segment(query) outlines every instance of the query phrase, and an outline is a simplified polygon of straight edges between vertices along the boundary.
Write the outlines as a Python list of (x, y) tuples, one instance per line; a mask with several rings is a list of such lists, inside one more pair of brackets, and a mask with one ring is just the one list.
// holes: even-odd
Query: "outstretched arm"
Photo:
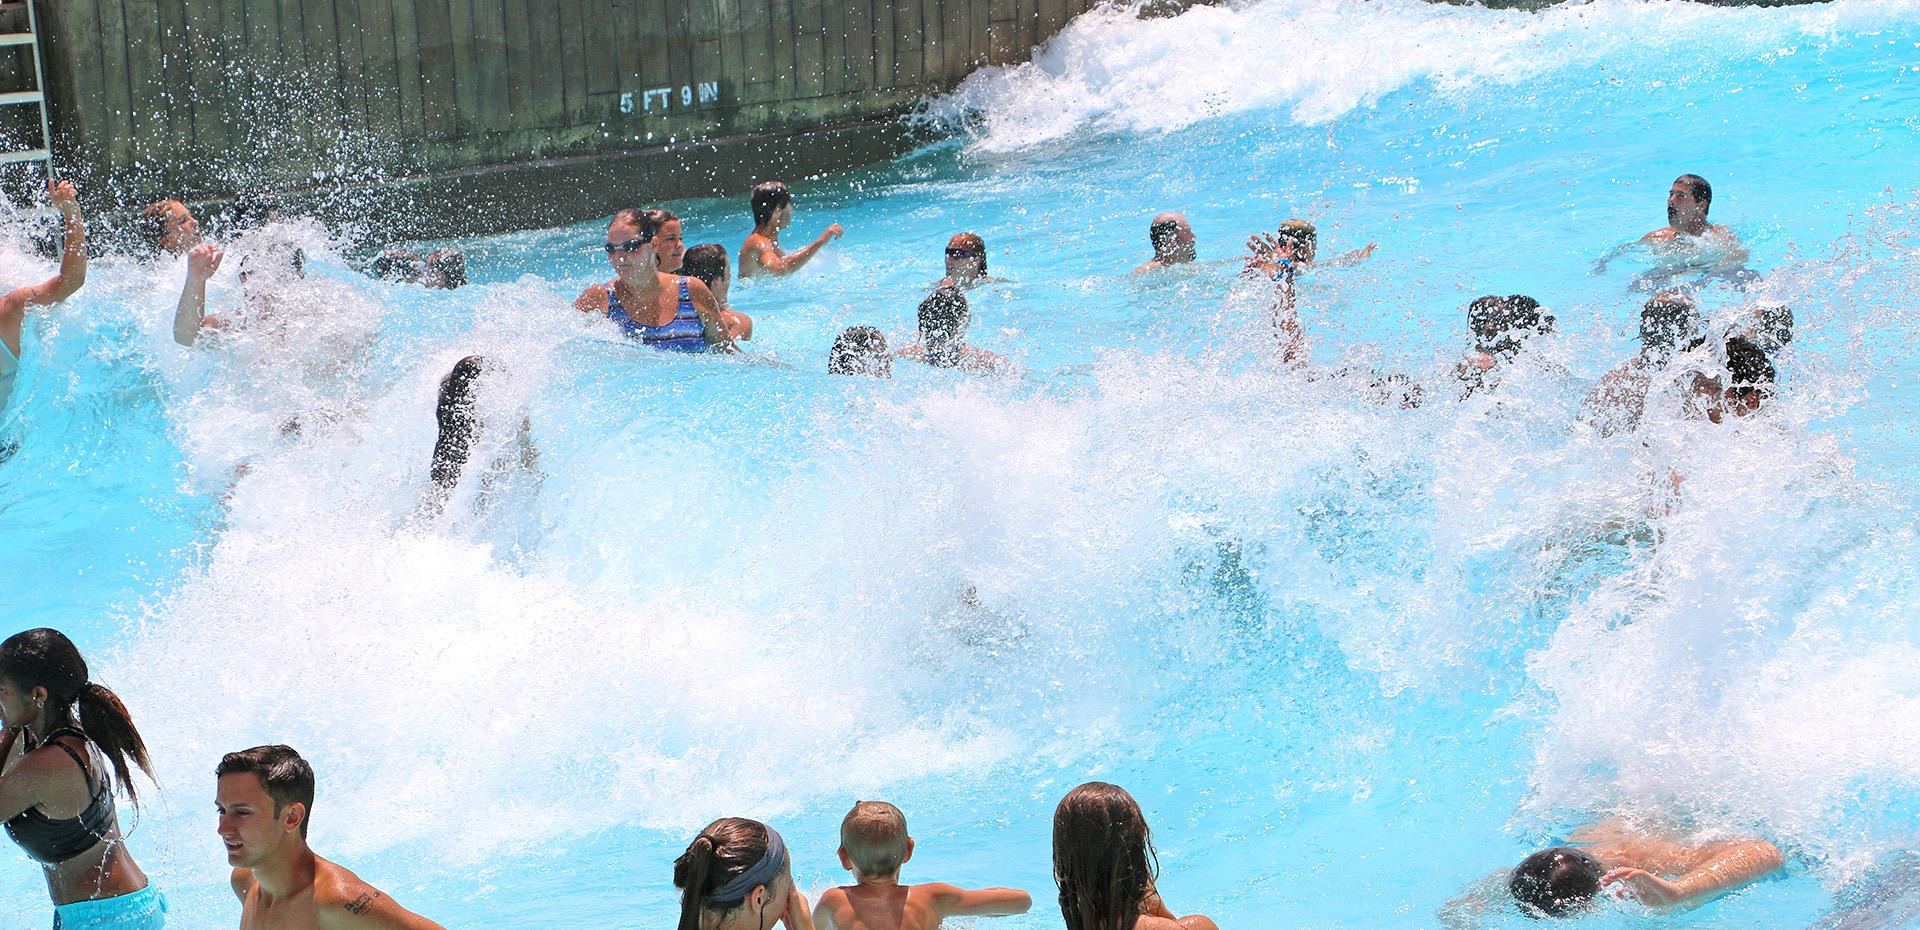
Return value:
[(1026, 892), (1018, 889), (998, 887), (970, 891), (948, 884), (934, 884), (930, 889), (935, 911), (940, 917), (961, 916), (1002, 916), (1026, 913), (1032, 906), (1031, 896)]
[(1634, 868), (1613, 869), (1602, 878), (1603, 885), (1623, 887), (1642, 903), (1659, 908), (1693, 907), (1766, 876), (1784, 867), (1784, 857), (1773, 844), (1757, 839), (1746, 839), (1716, 844), (1707, 860), (1680, 878), (1669, 881), (1645, 870)]
[(844, 233), (841, 225), (836, 223), (831, 225), (809, 245), (783, 255), (771, 242), (761, 246), (758, 253), (759, 263), (768, 272), (777, 275), (789, 274), (798, 270), (814, 257), (825, 244), (839, 238)]
[(86, 231), (84, 220), (77, 202), (77, 194), (71, 182), (49, 182), (49, 199), (62, 216), (65, 230), (65, 241), (59, 269), (54, 277), (41, 283), (15, 289), (0, 300), (0, 312), (12, 319), (24, 318), (27, 307), (50, 305), (63, 301), (82, 287), (87, 276)]
[(205, 243), (194, 248), (189, 254), (186, 282), (176, 308), (173, 332), (176, 342), (187, 347), (194, 345), (203, 326), (219, 327), (218, 321), (205, 317), (206, 288), (208, 279), (219, 269), (225, 254), (213, 243)]

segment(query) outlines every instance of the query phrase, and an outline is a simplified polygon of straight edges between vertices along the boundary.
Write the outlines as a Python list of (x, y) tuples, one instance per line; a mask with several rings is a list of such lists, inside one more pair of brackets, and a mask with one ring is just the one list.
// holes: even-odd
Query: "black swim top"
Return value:
[(28, 809), (5, 823), (6, 832), (29, 856), (45, 864), (51, 865), (74, 859), (117, 831), (117, 818), (112, 794), (104, 779), (96, 780), (85, 758), (70, 746), (57, 740), (64, 736), (86, 737), (80, 730), (63, 727), (49, 734), (44, 746), (55, 746), (71, 756), (90, 783), (95, 785), (91, 802), (77, 818), (54, 820), (34, 809)]

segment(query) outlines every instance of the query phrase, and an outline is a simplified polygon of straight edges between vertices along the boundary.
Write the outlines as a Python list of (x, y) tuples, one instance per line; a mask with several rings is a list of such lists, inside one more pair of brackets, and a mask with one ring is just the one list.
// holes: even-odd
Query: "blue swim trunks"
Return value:
[(55, 908), (54, 930), (163, 930), (167, 908), (164, 897), (152, 885), (127, 895), (59, 906)]

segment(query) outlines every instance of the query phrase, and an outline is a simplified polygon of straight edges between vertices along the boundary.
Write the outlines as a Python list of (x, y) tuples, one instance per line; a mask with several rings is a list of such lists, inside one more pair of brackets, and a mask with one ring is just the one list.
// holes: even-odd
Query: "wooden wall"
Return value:
[(316, 188), (633, 152), (676, 142), (799, 132), (897, 114), (926, 94), (944, 91), (981, 64), (1019, 61), (1094, 0), (243, 0), (41, 0), (57, 152), (64, 169), (83, 178), (91, 193), (131, 205), (157, 196), (214, 197), (242, 190)]

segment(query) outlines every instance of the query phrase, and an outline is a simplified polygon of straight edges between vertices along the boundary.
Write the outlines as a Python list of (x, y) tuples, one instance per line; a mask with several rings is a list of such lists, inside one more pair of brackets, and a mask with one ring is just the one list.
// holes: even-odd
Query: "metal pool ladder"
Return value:
[(34, 89), (0, 92), (0, 106), (34, 104), (38, 110), (40, 134), (38, 147), (0, 151), (0, 164), (40, 162), (46, 171), (48, 178), (52, 177), (50, 142), (50, 129), (47, 110), (41, 49), (38, 40), (37, 14), (33, 0), (0, 0), (0, 12), (12, 12), (24, 7), (27, 13), (27, 32), (0, 33), (0, 47), (30, 46), (33, 63)]

